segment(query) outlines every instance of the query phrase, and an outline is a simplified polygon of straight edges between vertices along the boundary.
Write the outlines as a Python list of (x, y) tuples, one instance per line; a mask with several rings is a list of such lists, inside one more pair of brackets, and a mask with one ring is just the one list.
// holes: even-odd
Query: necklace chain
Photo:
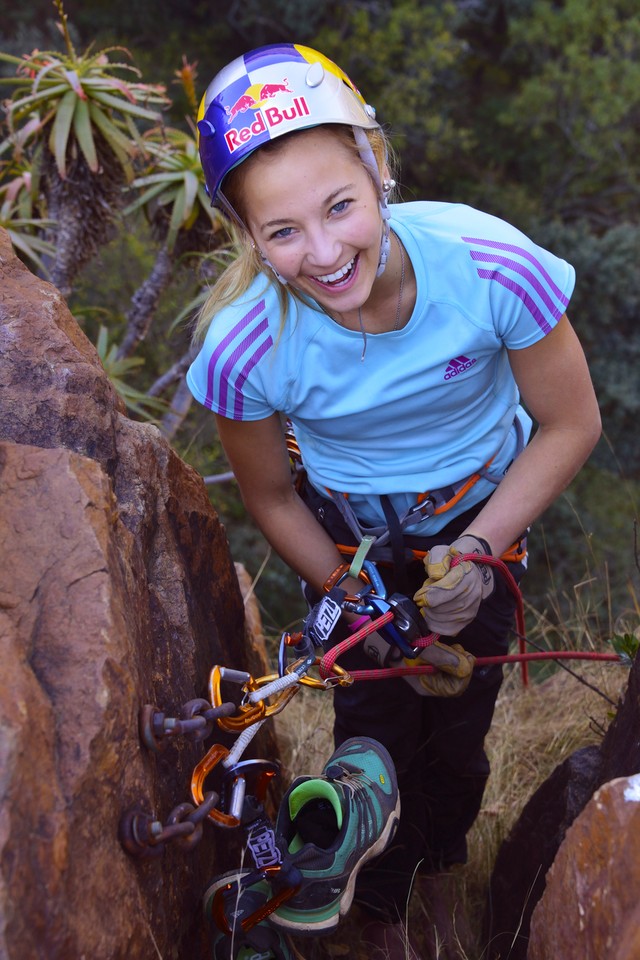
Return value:
[[(403, 245), (395, 233), (393, 233), (399, 248), (401, 263), (401, 272), (399, 290), (396, 312), (395, 322), (392, 330), (396, 332), (399, 328), (405, 278), (405, 255)], [(362, 307), (358, 308), (358, 320), (363, 339), (363, 348), (361, 358), (362, 362), (365, 357), (367, 341), (367, 335), (364, 326), (362, 315)]]

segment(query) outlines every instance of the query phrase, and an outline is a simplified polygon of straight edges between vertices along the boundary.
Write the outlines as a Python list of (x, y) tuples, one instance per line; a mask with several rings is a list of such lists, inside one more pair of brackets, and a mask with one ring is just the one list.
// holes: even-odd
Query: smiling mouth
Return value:
[(357, 257), (354, 257), (346, 264), (334, 273), (326, 275), (312, 277), (313, 280), (326, 286), (334, 287), (343, 283), (349, 280), (355, 267)]

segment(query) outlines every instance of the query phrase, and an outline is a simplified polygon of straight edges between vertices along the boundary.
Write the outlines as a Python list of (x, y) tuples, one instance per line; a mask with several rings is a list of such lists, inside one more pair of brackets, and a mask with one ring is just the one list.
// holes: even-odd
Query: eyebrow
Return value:
[[(357, 185), (350, 183), (340, 187), (331, 193), (323, 202), (323, 206), (330, 206), (341, 193), (355, 189)], [(266, 222), (260, 225), (259, 230), (265, 230), (275, 227), (287, 226), (293, 222), (293, 220), (289, 218), (284, 218), (280, 219), (274, 219)]]

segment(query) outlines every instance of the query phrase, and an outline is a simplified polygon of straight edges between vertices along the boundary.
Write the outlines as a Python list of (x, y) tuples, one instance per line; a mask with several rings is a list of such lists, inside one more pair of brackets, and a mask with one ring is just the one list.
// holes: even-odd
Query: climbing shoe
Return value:
[(400, 803), (395, 770), (389, 754), (381, 744), (369, 738), (353, 738), (344, 742), (332, 755), (319, 778), (305, 777), (297, 778), (286, 793), (277, 817), (276, 832), (278, 843), (291, 866), (298, 871), (299, 890), (269, 917), (272, 925), (296, 935), (324, 934), (333, 930), (348, 911), (353, 900), (356, 877), (363, 865), (384, 850), (395, 832), (400, 812)]
[(204, 912), (211, 934), (211, 960), (294, 960), (294, 955), (287, 942), (286, 936), (266, 919), (244, 930), (241, 923), (263, 908), (272, 895), (269, 885), (258, 875), (257, 882), (247, 884), (256, 873), (248, 870), (237, 870), (221, 875), (212, 882), (204, 895)]

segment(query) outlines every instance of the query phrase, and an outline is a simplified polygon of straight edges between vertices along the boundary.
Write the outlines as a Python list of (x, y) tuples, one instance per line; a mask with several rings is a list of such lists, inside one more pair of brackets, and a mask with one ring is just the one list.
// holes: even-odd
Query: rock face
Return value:
[(509, 836), (503, 843), (497, 855), (490, 887), (486, 924), (482, 942), (489, 944), (490, 956), (498, 960), (508, 957), (513, 960), (526, 958), (529, 936), (529, 924), (532, 910), (544, 891), (546, 873), (552, 864), (566, 831), (592, 795), (600, 761), (598, 747), (588, 747), (575, 753), (562, 763), (528, 801)]
[(533, 913), (528, 960), (555, 960), (559, 958), (579, 958), (583, 960), (636, 960), (640, 955), (640, 906), (638, 902), (640, 887), (640, 774), (610, 781), (598, 790), (571, 827), (547, 876), (545, 893)]
[[(96, 355), (53, 286), (34, 278), (14, 256), (6, 234), (0, 233), (0, 638), (0, 957), (10, 960), (190, 958), (205, 956), (199, 902), (210, 876), (238, 863), (238, 831), (220, 829), (207, 820), (201, 843), (188, 855), (168, 844), (162, 857), (135, 861), (122, 850), (117, 837), (121, 813), (135, 802), (164, 822), (175, 806), (190, 799), (191, 770), (209, 745), (178, 739), (157, 756), (140, 745), (137, 711), (150, 702), (174, 717), (187, 700), (207, 696), (210, 667), (219, 662), (260, 675), (265, 672), (263, 651), (249, 642), (242, 596), (224, 532), (198, 475), (178, 458), (154, 427), (129, 420)], [(268, 724), (252, 744), (254, 756), (273, 758), (278, 753)]]
[[(636, 659), (631, 669), (628, 687), (601, 745), (577, 751), (555, 770), (551, 777), (534, 793), (498, 854), (491, 880), (483, 940), (487, 945), (486, 960), (532, 960), (528, 952), (532, 914), (542, 896), (547, 905), (544, 914), (549, 925), (549, 944), (553, 944), (557, 925), (562, 923), (563, 911), (552, 906), (560, 885), (556, 879), (552, 888), (545, 892), (553, 872), (552, 866), (563, 852), (571, 827), (600, 787), (612, 780), (640, 774), (640, 660)], [(619, 958), (617, 954), (607, 952), (588, 954), (577, 948), (537, 953), (535, 959), (558, 957), (580, 960), (590, 956)], [(603, 835), (599, 841), (604, 849), (614, 850), (619, 827), (614, 819), (599, 818), (598, 823)], [(620, 866), (621, 882), (630, 885), (629, 895), (635, 905), (640, 897), (640, 883)], [(599, 923), (604, 930), (607, 924), (606, 916), (596, 920), (595, 916), (608, 910), (603, 901), (597, 899), (591, 905), (592, 914), (591, 929)], [(576, 877), (565, 893), (566, 897), (574, 897), (578, 881)], [(539, 924), (538, 951), (544, 950)], [(640, 956), (640, 951), (627, 957)]]

